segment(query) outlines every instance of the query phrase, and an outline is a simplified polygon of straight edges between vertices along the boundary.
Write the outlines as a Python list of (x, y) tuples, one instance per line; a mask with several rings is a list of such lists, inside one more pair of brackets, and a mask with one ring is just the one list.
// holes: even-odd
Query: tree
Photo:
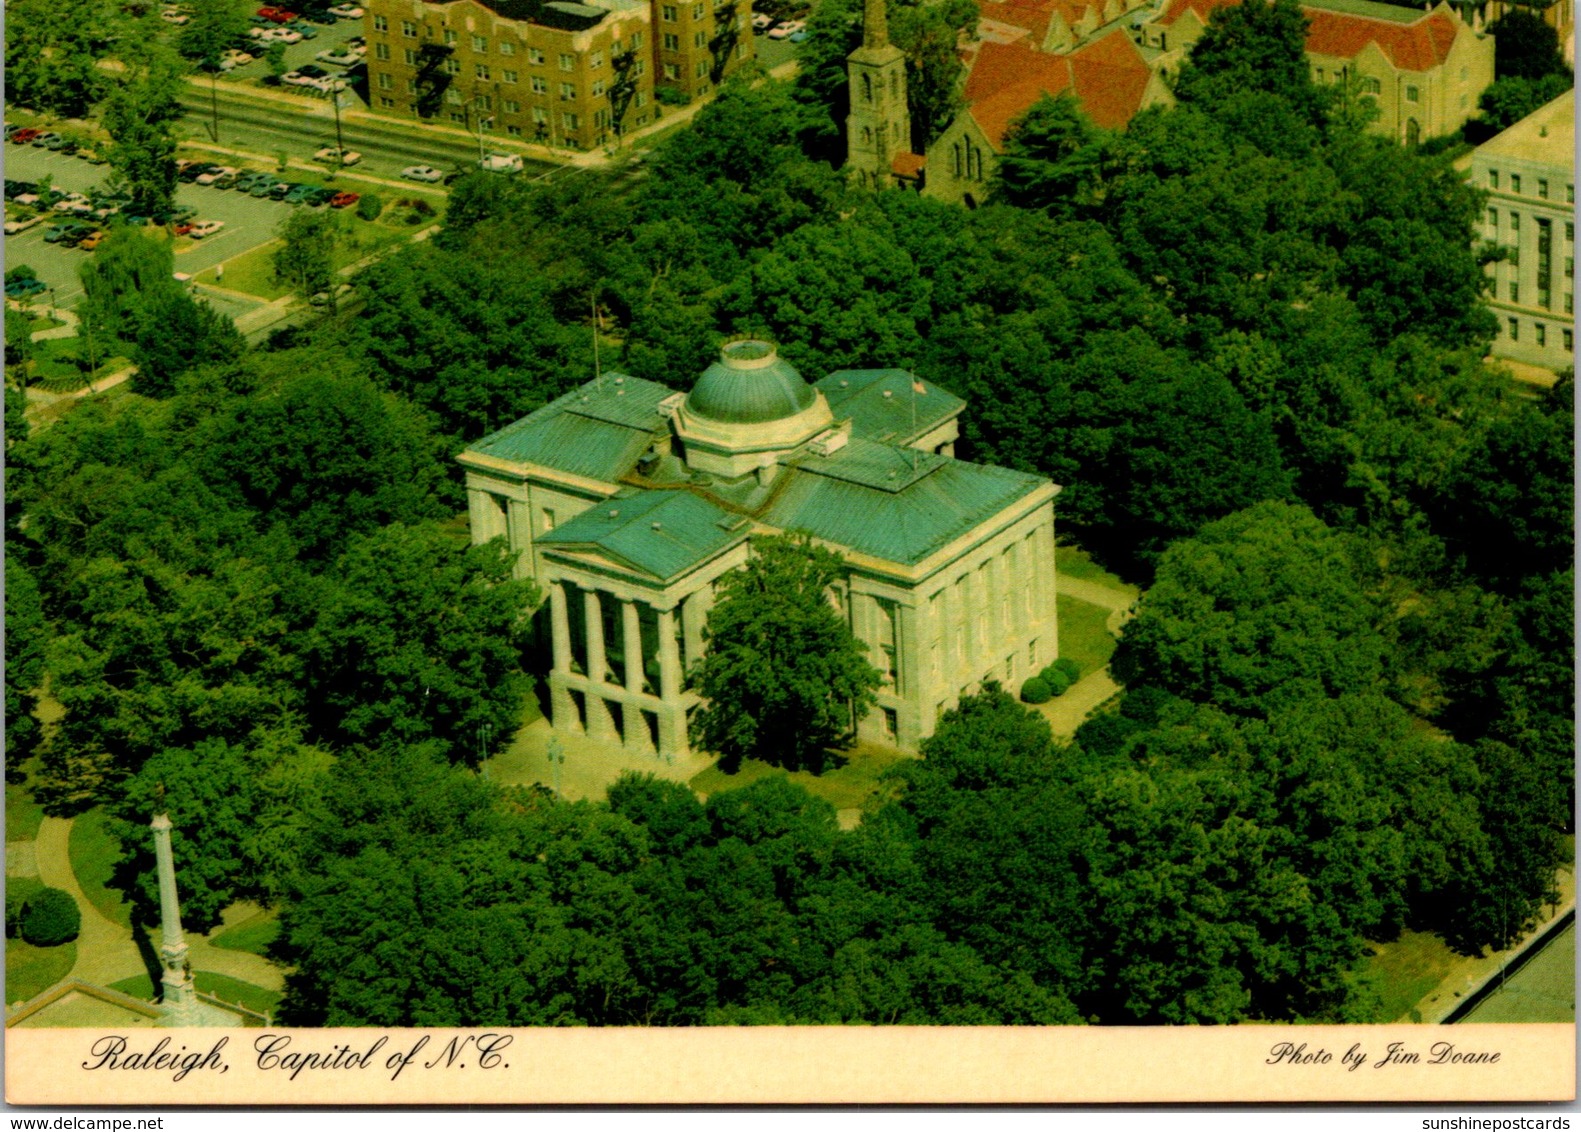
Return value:
[(316, 622), (300, 644), (317, 732), (343, 743), (388, 744), (436, 740), (457, 758), (474, 756), (481, 727), (504, 740), (515, 732), (530, 682), (519, 666), (530, 611), (538, 598), (532, 582), (511, 578), (511, 561), (501, 542), (463, 548), (436, 525), (393, 525), (352, 540), (336, 566), (330, 590), (320, 598)]
[(178, 97), (186, 82), (179, 60), (162, 47), (140, 55), (142, 61), (129, 67), (126, 75), (105, 100), (99, 116), (113, 143), (106, 156), (112, 168), (123, 178), (132, 197), (128, 210), (156, 217), (167, 217), (173, 210), (176, 185), (176, 143), (169, 127), (185, 112)]
[(284, 244), (273, 254), (275, 276), (306, 300), (321, 292), (328, 293), (331, 312), (336, 309), (336, 278), (333, 262), (335, 249), (342, 235), (337, 214), (300, 209), (290, 214), (280, 227), (279, 235)]
[(196, 8), (176, 37), (176, 48), (181, 56), (197, 65), (200, 70), (212, 73), (218, 70), (222, 54), (247, 30), (248, 18), (243, 5), (236, 0), (213, 0)]
[[(7, 306), (5, 310), (4, 337), (5, 364), (8, 368), (15, 367), (19, 373), (25, 374), (27, 365), (34, 355), (30, 314), (23, 310)], [(23, 385), (27, 384), (24, 378), (17, 383)]]
[(1010, 129), (996, 172), (995, 198), (1021, 208), (1044, 208), (1053, 214), (1069, 216), (1087, 204), (1100, 182), (1100, 164), (1103, 152), (1103, 135), (1089, 120), (1074, 97), (1067, 91), (1054, 98), (1044, 94)]
[(120, 5), (112, 0), (90, 0), (64, 8), (50, 0), (19, 0), (6, 8), (5, 59), (7, 99), (24, 106), (70, 118), (85, 118), (110, 88), (111, 76), (97, 65), (131, 29)]
[(1574, 83), (1567, 69), (1561, 73), (1549, 73), (1537, 77), (1515, 76), (1500, 78), (1483, 91), (1478, 104), (1483, 114), (1477, 125), (1483, 128), (1478, 132), (1490, 135), (1506, 129), (1570, 89)]
[(1488, 26), (1488, 32), (1495, 38), (1495, 75), (1500, 80), (1511, 78), (1540, 79), (1549, 75), (1570, 75), (1570, 68), (1561, 52), (1558, 34), (1539, 13), (1523, 7), (1511, 7), (1505, 14)]
[(73, 897), (66, 891), (46, 886), (30, 896), (24, 905), (19, 933), (23, 940), (37, 947), (53, 947), (75, 939), (81, 927), (81, 914)]
[(264, 60), (270, 79), (277, 86), (282, 76), (288, 71), (289, 67), (285, 57), (285, 45), (277, 41), (271, 41), (264, 51)]
[(1242, 4), (1215, 9), (1201, 37), (1195, 42), (1175, 81), (1175, 93), (1182, 102), (1194, 103), (1209, 109), (1226, 104), (1233, 96), (1256, 92), (1273, 94), (1308, 112), (1317, 110), (1305, 52), (1307, 21), (1295, 0), (1275, 0), (1271, 3)]
[(821, 768), (826, 750), (842, 742), (851, 732), (853, 723), (874, 706), (880, 678), (848, 626), (829, 603), (829, 593), (843, 578), (844, 566), (839, 556), (799, 536), (778, 536), (754, 540), (748, 564), (720, 581), (718, 602), (710, 612), (705, 630), (709, 648), (690, 676), (707, 703), (692, 716), (693, 741), (735, 763), (750, 755), (787, 766)]
[(1325, 526), (1304, 507), (1270, 501), (1205, 526), (1195, 537), (1174, 543), (1161, 557), (1155, 582), (1138, 604), (1137, 616), (1127, 624), (1113, 666), (1125, 683), (1154, 683), (1171, 692), (1240, 713), (1258, 714), (1296, 699), (1364, 691), (1376, 687), (1385, 672), (1386, 643), (1378, 627), (1381, 615), (1358, 572), (1348, 540)]
[(8, 552), (4, 559), (5, 649), (5, 743), (10, 768), (18, 768), (30, 757), (40, 738), (39, 724), (33, 713), (44, 675), (44, 652), (49, 635), (38, 588), (31, 573), (23, 563), (20, 555)]

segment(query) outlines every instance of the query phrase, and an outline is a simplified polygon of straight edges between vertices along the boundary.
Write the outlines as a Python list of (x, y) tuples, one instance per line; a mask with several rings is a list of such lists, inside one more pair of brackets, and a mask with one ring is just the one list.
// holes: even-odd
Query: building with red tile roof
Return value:
[[(1301, 7), (1309, 23), (1305, 50), (1316, 82), (1356, 82), (1361, 95), (1375, 101), (1380, 113), (1374, 128), (1411, 145), (1421, 138), (1456, 132), (1475, 111), (1481, 92), (1493, 82), (1493, 37), (1465, 22), (1446, 1), (1428, 12), (1365, 0), (1310, 0)], [(1183, 58), (1218, 9), (1233, 6), (1242, 0), (1172, 0), (1158, 18), (1140, 29), (1147, 45)]]
[(970, 64), (964, 91), (966, 108), (929, 149), (923, 193), (940, 199), (974, 205), (986, 197), (994, 166), (1011, 126), (1041, 98), (1069, 92), (1098, 126), (1120, 130), (1145, 106), (1170, 103), (1173, 97), (1148, 55), (1153, 54), (1133, 41), (1119, 26), (1065, 54), (1049, 54), (1023, 42), (982, 44)]

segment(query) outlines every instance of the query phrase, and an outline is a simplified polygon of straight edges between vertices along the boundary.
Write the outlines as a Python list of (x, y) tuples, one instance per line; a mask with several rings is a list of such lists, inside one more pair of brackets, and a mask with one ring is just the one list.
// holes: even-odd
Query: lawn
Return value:
[(1371, 954), (1361, 966), (1357, 979), (1370, 987), (1380, 1000), (1380, 1008), (1375, 1022), (1384, 1023), (1400, 1020), (1421, 1021), (1413, 1008), (1438, 987), (1462, 958), (1435, 934), (1405, 930), (1394, 942), (1370, 945)]
[(1096, 583), (1125, 593), (1134, 598), (1140, 594), (1139, 587), (1126, 582), (1096, 563), (1087, 551), (1072, 545), (1059, 545), (1056, 549), (1056, 569), (1059, 574), (1072, 578)]
[(891, 748), (862, 745), (853, 750), (842, 753), (843, 763), (816, 775), (803, 771), (790, 773), (766, 763), (750, 759), (744, 760), (737, 773), (727, 774), (714, 765), (693, 777), (688, 784), (696, 793), (709, 795), (740, 788), (773, 776), (785, 776), (831, 804), (836, 810), (861, 808), (878, 792), (878, 779), (885, 770), (899, 762), (913, 757)]
[[(213, 996), (225, 1002), (238, 1004), (259, 1014), (273, 1015), (283, 997), (280, 992), (272, 991), (248, 982), (214, 972), (195, 971), (193, 975), (195, 987), (199, 992)], [(147, 974), (141, 974), (112, 983), (109, 988), (150, 1003), (158, 997), (153, 982)]]
[(36, 333), (65, 325), (63, 320), (52, 318), (47, 315), (33, 315), (28, 324), (29, 333)]
[[(88, 374), (77, 365), (77, 359), (86, 355), (86, 341), (80, 338), (72, 337), (35, 342), (30, 384), (52, 392), (65, 392), (83, 388), (89, 383)], [(101, 346), (98, 351), (99, 363), (93, 373), (94, 380), (117, 372), (131, 363), (124, 354), (125, 346), (115, 341)]]
[(104, 811), (95, 809), (76, 817), (69, 839), (69, 858), (78, 882), (88, 900), (102, 915), (125, 928), (131, 927), (131, 907), (119, 891), (107, 885), (122, 855), (121, 843), (107, 829)]
[(51, 948), (37, 948), (19, 939), (7, 938), (6, 943), (6, 996), (8, 1003), (28, 1001), (66, 977), (76, 961), (76, 943), (70, 942)]
[[(384, 213), (374, 223), (360, 219), (352, 208), (329, 212), (339, 223), (343, 237), (331, 258), (337, 271), (406, 239), (437, 221), (442, 215), (442, 209), (436, 209), (433, 216), (421, 218), (418, 223), (409, 225), (402, 219), (411, 210), (399, 208), (387, 193), (379, 193), (386, 201)], [(291, 290), (274, 277), (274, 257), (282, 243), (279, 239), (273, 239), (224, 263), (224, 279), (217, 281), (213, 267), (195, 275), (197, 282), (215, 285), (270, 301), (286, 296)], [(302, 178), (303, 183), (314, 183), (314, 178)], [(294, 171), (291, 179), (298, 179)]]
[(5, 826), (7, 842), (35, 840), (44, 815), (41, 806), (35, 801), (25, 786), (8, 782), (5, 787)]
[(1116, 641), (1106, 628), (1110, 611), (1100, 606), (1064, 595), (1059, 595), (1057, 608), (1060, 656), (1078, 662), (1083, 676), (1102, 669), (1107, 664), (1116, 647)]
[(211, 938), (212, 946), (224, 949), (246, 952), (265, 957), (268, 948), (280, 934), (280, 926), (277, 912), (265, 910), (257, 913), (224, 930)]

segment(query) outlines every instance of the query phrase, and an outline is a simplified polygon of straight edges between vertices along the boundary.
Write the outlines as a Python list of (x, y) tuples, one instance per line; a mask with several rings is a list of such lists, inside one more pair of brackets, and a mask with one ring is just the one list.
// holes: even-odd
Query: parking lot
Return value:
[[(197, 208), (196, 220), (220, 220), (226, 227), (200, 241), (181, 239), (176, 241), (175, 270), (193, 275), (269, 241), (294, 206), (184, 182), (177, 188), (177, 203)], [(5, 237), (7, 269), (26, 263), (54, 291), (53, 303), (72, 308), (83, 293), (77, 270), (91, 253), (44, 242), (44, 233), (53, 220), (47, 220), (21, 233)], [(84, 192), (106, 180), (109, 168), (31, 146), (7, 144), (4, 151), (7, 179), (38, 182), (48, 175), (57, 189)]]

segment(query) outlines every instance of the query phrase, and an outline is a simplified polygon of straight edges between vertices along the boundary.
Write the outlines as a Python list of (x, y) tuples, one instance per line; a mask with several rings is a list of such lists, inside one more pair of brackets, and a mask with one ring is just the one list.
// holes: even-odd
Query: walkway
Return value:
[[(1062, 695), (1042, 705), (1029, 705), (1048, 721), (1056, 739), (1069, 739), (1093, 711), (1122, 690), (1106, 667), (1082, 677)], [(1056, 580), (1057, 593), (1111, 610), (1105, 625), (1110, 634), (1117, 637), (1131, 614), (1136, 598), (1133, 594), (1095, 582), (1061, 575)]]
[[(714, 757), (703, 752), (669, 761), (659, 755), (630, 753), (620, 742), (604, 742), (588, 738), (585, 734), (555, 732), (547, 719), (540, 719), (521, 729), (507, 750), (484, 764), (484, 775), (498, 782), (515, 785), (539, 784), (554, 789), (557, 783), (562, 797), (572, 800), (603, 800), (609, 786), (625, 771), (647, 772), (664, 779), (685, 783), (713, 763)], [(557, 766), (550, 763), (548, 755), (551, 740), (558, 737), (562, 759)]]

